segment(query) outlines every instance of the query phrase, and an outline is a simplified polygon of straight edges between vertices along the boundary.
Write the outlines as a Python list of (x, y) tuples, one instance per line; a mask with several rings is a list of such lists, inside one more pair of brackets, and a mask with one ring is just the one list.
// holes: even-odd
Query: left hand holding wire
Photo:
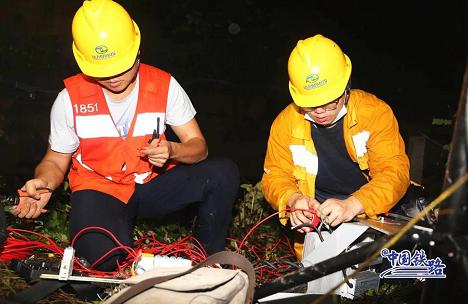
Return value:
[(318, 213), (324, 223), (330, 225), (334, 227), (344, 222), (350, 221), (357, 215), (364, 211), (362, 205), (355, 197), (351, 196), (343, 200), (332, 198), (327, 199), (324, 203), (322, 203), (318, 209)]

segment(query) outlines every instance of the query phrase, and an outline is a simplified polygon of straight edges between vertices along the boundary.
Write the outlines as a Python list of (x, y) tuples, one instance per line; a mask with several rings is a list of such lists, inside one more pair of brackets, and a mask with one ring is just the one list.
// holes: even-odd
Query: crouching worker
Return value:
[[(207, 145), (195, 118), (196, 112), (184, 90), (170, 74), (157, 68), (141, 63), (139, 58), (140, 32), (137, 25), (122, 6), (110, 0), (86, 0), (76, 13), (72, 22), (73, 52), (82, 73), (65, 79), (65, 87), (58, 95), (51, 111), (49, 147), (44, 157), (35, 170), (35, 176), (22, 187), (30, 196), (22, 199), (13, 213), (20, 218), (37, 218), (43, 211), (52, 194), (40, 194), (35, 190), (41, 187), (56, 188), (62, 183), (67, 172), (71, 191), (70, 234), (71, 238), (87, 227), (99, 226), (112, 232), (123, 245), (132, 246), (133, 225), (136, 218), (152, 218), (171, 213), (193, 204), (199, 205), (194, 234), (209, 255), (224, 249), (226, 236), (231, 219), (232, 208), (239, 186), (239, 175), (237, 166), (228, 159), (207, 159)], [(109, 235), (98, 231), (90, 231), (80, 236), (74, 245), (77, 255), (92, 263), (116, 246)], [(113, 270), (116, 266), (116, 259), (123, 256), (123, 252), (117, 252), (98, 265), (99, 270)], [(168, 141), (165, 136), (165, 129), (169, 125), (179, 141)]]
[[(316, 36), (299, 41), (290, 55), (288, 65), (290, 93), (294, 102), (289, 105), (277, 116), (272, 125), (267, 147), (262, 184), (264, 194), (267, 200), (275, 209), (280, 211), (280, 220), (284, 225), (289, 217), (292, 226), (310, 223), (313, 216), (308, 210), (314, 210), (325, 223), (335, 226), (348, 221), (359, 215), (375, 216), (388, 211), (402, 198), (409, 185), (409, 163), (396, 118), (387, 104), (375, 96), (362, 90), (350, 89), (351, 61), (333, 41), (321, 35)], [(298, 233), (295, 245), (296, 255), (301, 259), (303, 234)], [(308, 226), (297, 230), (302, 233), (312, 231)]]

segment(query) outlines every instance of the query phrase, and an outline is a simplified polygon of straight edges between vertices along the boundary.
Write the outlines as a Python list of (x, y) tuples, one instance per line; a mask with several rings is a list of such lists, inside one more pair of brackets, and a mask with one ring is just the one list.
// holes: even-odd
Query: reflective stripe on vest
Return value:
[[(75, 116), (75, 125), (77, 132), (78, 138), (89, 138), (112, 137), (121, 137), (117, 130), (112, 119), (111, 115), (96, 115), (94, 116)], [(148, 126), (151, 131), (151, 135), (154, 127), (157, 122), (157, 119), (160, 118), (160, 123), (159, 130), (164, 130), (164, 126), (161, 122), (165, 120), (165, 113), (156, 112), (152, 113), (141, 113), (136, 115), (135, 126), (133, 132), (133, 136), (144, 136), (148, 134)]]

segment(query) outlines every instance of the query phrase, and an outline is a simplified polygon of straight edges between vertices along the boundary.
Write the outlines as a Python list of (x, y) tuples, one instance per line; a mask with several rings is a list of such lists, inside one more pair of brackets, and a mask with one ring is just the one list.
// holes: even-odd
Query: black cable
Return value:
[(324, 239), (321, 233), (317, 228), (318, 227), (313, 227), (314, 230), (318, 235), (321, 242), (324, 242)]

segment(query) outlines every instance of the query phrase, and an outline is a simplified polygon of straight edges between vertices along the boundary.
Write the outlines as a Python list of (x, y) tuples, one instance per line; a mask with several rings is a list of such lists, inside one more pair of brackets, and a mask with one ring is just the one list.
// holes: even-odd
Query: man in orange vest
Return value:
[[(313, 217), (312, 210), (316, 211), (323, 221), (334, 227), (359, 215), (375, 216), (388, 211), (403, 197), (409, 185), (409, 162), (395, 116), (387, 104), (372, 94), (350, 87), (351, 61), (334, 41), (321, 35), (317, 35), (299, 41), (291, 53), (288, 61), (289, 89), (294, 102), (287, 106), (276, 118), (272, 125), (265, 158), (262, 185), (265, 197), (274, 208), (280, 211), (280, 220), (284, 225), (289, 219), (292, 226), (311, 224)], [(298, 240), (295, 244), (296, 253), (299, 258), (302, 254), (302, 237), (298, 235)], [(302, 227), (299, 232), (311, 232), (311, 227)]]
[[(72, 22), (73, 52), (81, 73), (64, 80), (65, 88), (59, 93), (51, 110), (51, 127), (48, 150), (35, 170), (35, 177), (25, 183), (22, 188), (30, 197), (23, 197), (12, 213), (21, 218), (35, 218), (44, 212), (52, 193), (38, 193), (40, 188), (56, 189), (63, 181), (67, 171), (71, 192), (70, 234), (72, 238), (87, 227), (99, 226), (112, 232), (122, 244), (132, 246), (132, 227), (136, 218), (152, 218), (173, 212), (193, 204), (198, 204), (198, 215), (194, 234), (209, 254), (224, 250), (225, 240), (231, 218), (232, 206), (238, 191), (239, 175), (237, 166), (228, 159), (207, 159), (207, 144), (195, 118), (196, 112), (184, 90), (170, 74), (154, 67), (141, 63), (139, 58), (140, 32), (137, 25), (122, 6), (110, 0), (86, 0), (76, 13)], [(92, 263), (116, 246), (111, 237), (100, 231), (93, 231), (79, 237), (74, 245), (77, 255)], [(110, 270), (116, 267), (115, 261), (123, 253), (117, 252), (99, 264), (99, 269)], [(165, 129), (168, 124), (180, 141), (168, 141), (165, 136)]]

